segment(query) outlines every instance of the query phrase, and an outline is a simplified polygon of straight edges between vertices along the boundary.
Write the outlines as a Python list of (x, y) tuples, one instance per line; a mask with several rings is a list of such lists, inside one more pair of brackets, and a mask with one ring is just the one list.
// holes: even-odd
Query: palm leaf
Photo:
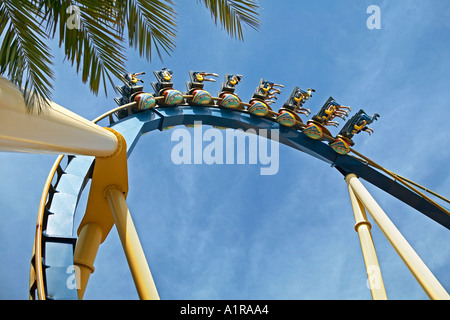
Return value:
[(139, 0), (130, 0), (125, 2), (124, 13), (126, 16), (129, 43), (130, 47), (136, 48), (141, 56), (145, 56), (148, 60), (152, 60), (152, 49), (156, 50), (160, 59), (162, 60), (161, 49), (168, 55), (175, 48), (176, 28), (176, 21), (175, 23), (176, 14), (173, 8), (173, 2), (169, 0), (155, 0), (151, 1)]
[(203, 2), (205, 6), (209, 9), (210, 13), (216, 24), (220, 23), (230, 36), (235, 37), (242, 41), (244, 40), (243, 31), (243, 24), (248, 26), (255, 30), (259, 29), (260, 23), (258, 19), (259, 15), (257, 11), (259, 7), (256, 0), (197, 0), (197, 2)]
[(41, 9), (47, 22), (45, 29), (49, 32), (51, 37), (55, 37), (59, 30), (59, 43), (60, 47), (64, 47), (65, 57), (76, 69), (77, 73), (81, 73), (82, 82), (88, 83), (91, 92), (98, 95), (102, 81), (105, 94), (107, 94), (107, 82), (114, 86), (112, 78), (118, 77), (125, 72), (125, 48), (122, 43), (123, 39), (117, 26), (117, 14), (115, 10), (115, 1), (111, 0), (107, 1), (83, 0), (75, 2), (80, 15), (79, 19), (80, 23), (79, 28), (68, 28), (67, 23), (71, 16), (76, 13), (71, 11), (69, 7), (70, 3), (66, 2), (52, 1), (48, 2), (49, 6), (45, 6)]
[[(107, 80), (114, 87), (112, 77), (118, 77), (125, 72), (125, 64), (126, 60), (125, 53), (125, 48), (122, 43), (122, 38), (113, 27), (114, 22), (107, 11), (103, 11), (97, 7), (98, 1), (82, 1), (84, 6), (81, 7), (81, 27), (79, 30), (75, 29), (70, 30), (66, 35), (71, 38), (70, 33), (79, 33), (76, 42), (71, 42), (66, 38), (66, 55), (72, 62), (72, 64), (76, 63), (78, 71), (81, 65), (82, 82), (89, 82), (89, 87), (93, 93), (98, 94), (101, 81), (103, 82), (105, 93), (107, 93), (106, 84)], [(83, 56), (82, 60), (80, 55)]]
[[(27, 105), (31, 108), (34, 102), (42, 103), (41, 98), (50, 98), (53, 76), (50, 50), (42, 40), (49, 38), (54, 38), (59, 34), (59, 46), (64, 48), (65, 59), (71, 63), (81, 75), (82, 81), (88, 84), (93, 93), (98, 94), (102, 82), (106, 94), (108, 81), (114, 86), (112, 79), (125, 72), (125, 44), (124, 34), (127, 32), (129, 46), (135, 48), (143, 58), (151, 60), (154, 49), (162, 61), (162, 53), (170, 54), (174, 50), (177, 26), (173, 0), (66, 0), (3, 0), (0, 4), (0, 35), (2, 39), (0, 57), (0, 73), (5, 74), (22, 89)], [(231, 36), (243, 40), (243, 27), (248, 26), (254, 29), (259, 29), (257, 0), (196, 0), (203, 3), (210, 12), (216, 24), (220, 23)], [(76, 5), (80, 12), (80, 26), (76, 29), (67, 28), (67, 22), (72, 12), (68, 9), (70, 5)]]
[(49, 49), (42, 40), (47, 38), (37, 22), (39, 14), (35, 5), (31, 1), (17, 0), (5, 0), (0, 3), (0, 35), (4, 37), (1, 44), (0, 67), (0, 73), (5, 74), (13, 83), (17, 85), (22, 92), (29, 112), (36, 105), (39, 112), (46, 106), (51, 95), (53, 73), (50, 67), (52, 63)]

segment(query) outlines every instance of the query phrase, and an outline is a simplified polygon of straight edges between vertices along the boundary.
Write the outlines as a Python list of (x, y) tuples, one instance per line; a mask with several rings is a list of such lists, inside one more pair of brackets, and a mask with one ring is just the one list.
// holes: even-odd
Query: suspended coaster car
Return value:
[(241, 99), (235, 93), (235, 88), (238, 83), (242, 81), (243, 76), (238, 74), (225, 74), (225, 81), (222, 85), (221, 92), (219, 92), (218, 97), (221, 99), (218, 105), (225, 108), (236, 109), (244, 109)]
[(368, 132), (370, 135), (374, 130), (367, 126), (372, 123), (378, 119), (379, 115), (376, 113), (371, 117), (369, 116), (361, 109), (346, 123), (339, 133), (334, 142), (330, 143), (330, 145), (333, 149), (335, 151), (340, 154), (346, 154), (350, 151), (350, 147), (354, 145), (352, 139), (355, 134), (358, 134), (363, 131)]
[(272, 115), (272, 110), (269, 105), (276, 101), (270, 99), (277, 99), (276, 94), (280, 94), (281, 90), (274, 87), (279, 87), (284, 88), (284, 86), (279, 84), (275, 84), (272, 82), (261, 79), (259, 84), (252, 98), (249, 103), (250, 104), (247, 109), (249, 113), (259, 116), (266, 116), (270, 114)]
[(344, 120), (351, 110), (350, 107), (343, 106), (338, 104), (331, 96), (325, 103), (318, 113), (314, 115), (312, 119), (308, 121), (307, 125), (303, 132), (309, 137), (316, 140), (321, 139), (325, 135), (332, 136), (326, 127), (327, 126), (334, 126), (336, 127), (340, 124), (334, 120), (337, 117), (341, 118)]
[[(145, 82), (137, 77), (146, 73), (144, 72), (140, 72), (138, 73), (131, 73), (123, 74), (121, 80), (125, 83), (120, 86), (116, 86), (116, 91), (122, 96), (119, 98), (113, 98), (119, 106), (127, 104), (134, 101), (140, 101), (135, 98), (144, 93), (142, 84), (141, 86), (138, 82), (144, 83)], [(147, 101), (145, 105), (139, 104), (134, 111), (145, 110), (145, 109), (138, 109), (147, 106), (147, 110), (150, 106), (151, 101)], [(117, 117), (122, 118), (128, 116), (128, 113), (124, 110), (117, 112)]]
[(309, 99), (315, 90), (310, 88), (305, 92), (298, 87), (295, 87), (286, 103), (280, 108), (278, 116), (276, 117), (276, 121), (281, 124), (288, 127), (294, 127), (300, 130), (299, 123), (303, 128), (304, 126), (303, 122), (298, 114), (303, 114), (308, 116), (311, 112), (310, 110), (302, 107), (305, 101)]
[(310, 116), (311, 110), (303, 107), (304, 103), (311, 98), (315, 90), (310, 88), (305, 91), (296, 85), (289, 98), (277, 112), (273, 111), (270, 105), (277, 100), (277, 95), (281, 93), (282, 85), (261, 79), (249, 103), (243, 103), (235, 91), (236, 85), (242, 81), (243, 76), (239, 74), (225, 74), (225, 80), (217, 97), (212, 97), (210, 93), (204, 89), (204, 81), (217, 82), (214, 78), (207, 77), (218, 77), (217, 73), (209, 73), (202, 71), (189, 71), (190, 81), (186, 82), (187, 91), (183, 94), (179, 91), (174, 89), (171, 81), (173, 76), (172, 70), (164, 68), (162, 70), (153, 72), (158, 82), (150, 82), (156, 94), (147, 93), (143, 91), (143, 86), (136, 83), (143, 81), (136, 76), (146, 73), (131, 73), (123, 75), (124, 85), (115, 87), (122, 97), (113, 99), (121, 106), (134, 101), (138, 103), (129, 111), (122, 110), (118, 117), (123, 118), (130, 115), (126, 112), (141, 112), (152, 108), (176, 106), (183, 104), (202, 106), (215, 106), (223, 108), (242, 110), (254, 115), (268, 118), (283, 126), (300, 131), (308, 137), (315, 140), (326, 140), (334, 151), (340, 154), (348, 154), (354, 143), (352, 139), (354, 135), (364, 131), (370, 134), (374, 131), (367, 126), (379, 118), (378, 113), (371, 117), (361, 110), (348, 121), (335, 138), (326, 127), (331, 125), (338, 128), (339, 124), (334, 118), (346, 119), (351, 111), (351, 107), (343, 106), (332, 97), (327, 100), (318, 113), (305, 123), (300, 119), (300, 114)]
[(217, 81), (211, 78), (207, 78), (207, 76), (219, 77), (216, 73), (198, 72), (190, 71), (189, 73), (191, 81), (190, 82), (186, 82), (186, 86), (188, 90), (187, 94), (193, 97), (188, 99), (188, 102), (195, 105), (208, 105), (212, 103), (212, 97), (209, 92), (203, 90), (204, 85), (204, 81), (215, 82)]
[(171, 81), (173, 76), (173, 72), (169, 69), (164, 68), (159, 71), (154, 71), (154, 74), (157, 79), (157, 82), (151, 82), (151, 84), (154, 89), (155, 93), (158, 97), (164, 98), (158, 101), (161, 106), (173, 106), (181, 104), (185, 101), (180, 91), (173, 89), (173, 84)]

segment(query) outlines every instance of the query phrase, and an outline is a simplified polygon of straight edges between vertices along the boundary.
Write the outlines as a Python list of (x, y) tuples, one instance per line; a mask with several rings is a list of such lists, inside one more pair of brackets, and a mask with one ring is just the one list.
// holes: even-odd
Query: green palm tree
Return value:
[[(65, 58), (80, 73), (83, 83), (88, 83), (90, 90), (97, 95), (102, 83), (106, 94), (107, 82), (114, 86), (113, 79), (125, 73), (126, 51), (127, 46), (135, 48), (141, 56), (150, 61), (155, 50), (161, 59), (164, 53), (170, 55), (174, 48), (177, 28), (176, 19), (175, 2), (171, 0), (82, 0), (75, 1), (39, 0), (1, 0), (0, 5), (0, 74), (5, 75), (22, 90), (26, 104), (31, 112), (35, 105), (39, 111), (46, 105), (46, 99), (50, 99), (53, 86), (52, 56), (50, 48), (46, 44), (47, 40), (57, 38), (65, 53)], [(243, 25), (256, 29), (260, 26), (257, 0), (196, 0), (209, 10), (215, 23), (221, 25), (231, 37), (243, 40)]]

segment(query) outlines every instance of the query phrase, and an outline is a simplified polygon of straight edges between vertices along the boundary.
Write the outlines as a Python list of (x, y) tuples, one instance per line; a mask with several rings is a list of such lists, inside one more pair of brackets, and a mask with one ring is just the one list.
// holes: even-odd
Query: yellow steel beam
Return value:
[(363, 155), (352, 149), (351, 151), (368, 164), (373, 167), (384, 172), (408, 188), (422, 197), (433, 205), (440, 210), (450, 216), (450, 211), (426, 195), (415, 188), (414, 186), (418, 187), (448, 203), (450, 203), (450, 200), (422, 186), (391, 171), (386, 169)]
[(105, 192), (110, 186), (114, 186), (126, 198), (128, 191), (127, 157), (126, 150), (126, 142), (121, 134), (109, 128), (105, 128), (117, 137), (118, 147), (115, 153), (108, 157), (96, 157), (95, 162), (90, 190), (85, 214), (78, 228), (78, 239), (74, 255), (74, 262), (78, 269), (78, 276), (77, 280), (80, 285), (78, 289), (79, 299), (83, 297), (90, 275), (94, 270), (94, 262), (99, 246), (106, 238), (114, 224), (114, 219), (108, 202), (106, 198)]
[(106, 196), (111, 208), (114, 217), (115, 223), (130, 269), (140, 299), (145, 300), (159, 300), (159, 296), (152, 276), (143, 250), (141, 245), (130, 213), (126, 203), (125, 198), (121, 191), (116, 188), (116, 186), (111, 186), (106, 191)]
[(78, 296), (80, 300), (83, 299), (86, 288), (91, 274), (95, 271), (94, 263), (102, 238), (102, 231), (100, 225), (95, 223), (87, 223), (81, 228), (79, 237), (76, 246), (74, 254), (74, 263), (77, 268), (75, 269), (75, 273), (77, 281)]
[(118, 148), (116, 136), (109, 131), (78, 115), (50, 101), (49, 106), (40, 113), (36, 112), (28, 112), (21, 92), (16, 86), (4, 77), (0, 77), (0, 151), (54, 154), (74, 154), (104, 157), (113, 154)]
[(127, 165), (126, 142), (121, 134), (109, 128), (105, 128), (116, 135), (119, 142), (119, 145), (116, 153), (109, 157), (96, 157), (88, 201), (85, 214), (78, 229), (78, 234), (86, 223), (98, 223), (102, 230), (102, 236), (101, 243), (105, 240), (109, 232), (114, 224), (114, 220), (108, 203), (105, 196), (105, 190), (110, 186), (115, 185), (126, 197), (128, 192), (128, 178)]
[(138, 293), (141, 299), (160, 299), (157, 291), (140, 242), (125, 201), (128, 189), (126, 143), (123, 136), (111, 129), (107, 128), (116, 135), (119, 142), (119, 148), (115, 154), (106, 158), (96, 158), (88, 201), (85, 214), (78, 229), (79, 236), (74, 255), (74, 262), (78, 269), (78, 296), (82, 299), (91, 273), (94, 271), (94, 263), (100, 244), (105, 240), (113, 225), (115, 224), (125, 252)]
[(387, 297), (381, 272), (371, 233), (371, 225), (367, 218), (365, 210), (363, 206), (356, 196), (350, 185), (348, 185), (348, 189), (355, 219), (355, 230), (358, 234), (360, 241), (368, 278), (368, 283), (373, 300), (386, 300)]
[(421, 259), (374, 199), (359, 180), (355, 174), (349, 174), (345, 179), (355, 193), (358, 198), (370, 214), (404, 262), (429, 297), (434, 300), (449, 300), (450, 296)]
[[(44, 279), (42, 267), (42, 239), (43, 223), (45, 208), (46, 203), (48, 195), (52, 180), (63, 157), (62, 155), (57, 158), (47, 178), (41, 197), (36, 225), (36, 229), (34, 245), (33, 251), (34, 263), (35, 265), (31, 267), (36, 270), (31, 270), (31, 273), (33, 273), (36, 281), (36, 285), (37, 295), (39, 300), (46, 300), (45, 293)], [(30, 283), (30, 287), (34, 284)]]

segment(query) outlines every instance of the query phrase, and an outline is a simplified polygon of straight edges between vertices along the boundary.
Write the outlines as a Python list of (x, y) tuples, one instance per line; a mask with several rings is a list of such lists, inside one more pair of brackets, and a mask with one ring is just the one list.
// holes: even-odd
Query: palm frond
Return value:
[(258, 11), (259, 7), (256, 0), (197, 0), (197, 2), (203, 2), (205, 6), (209, 9), (210, 13), (216, 24), (216, 26), (219, 22), (231, 37), (235, 37), (242, 41), (244, 40), (243, 29), (243, 25), (247, 25), (253, 29), (258, 30), (261, 22), (258, 19), (259, 15)]
[(176, 27), (176, 14), (173, 8), (173, 2), (169, 0), (155, 0), (151, 1), (139, 0), (130, 0), (126, 2), (125, 9), (128, 33), (129, 45), (137, 49), (140, 55), (150, 60), (152, 59), (152, 50), (155, 49), (162, 61), (161, 49), (167, 54), (169, 54), (175, 49)]
[[(52, 62), (49, 48), (42, 42), (48, 38), (54, 38), (59, 34), (59, 46), (64, 48), (65, 59), (75, 66), (83, 82), (88, 84), (93, 93), (98, 94), (102, 81), (106, 94), (108, 81), (114, 86), (113, 77), (120, 77), (125, 71), (125, 44), (124, 33), (128, 31), (128, 45), (135, 48), (141, 56), (151, 60), (153, 51), (157, 52), (162, 61), (163, 53), (170, 54), (174, 50), (177, 26), (174, 0), (168, 0), (41, 0), (1, 0), (0, 5), (0, 35), (2, 39), (0, 55), (0, 73), (5, 75), (22, 89), (27, 105), (31, 109), (36, 101), (41, 107), (49, 99), (52, 87), (53, 73), (51, 69)], [(216, 24), (220, 23), (231, 36), (243, 40), (243, 26), (249, 26), (254, 29), (259, 29), (257, 0), (197, 0), (208, 8)], [(80, 24), (75, 28), (69, 28), (68, 22), (73, 14), (71, 5), (78, 9)]]
[[(122, 43), (121, 28), (117, 20), (117, 14), (115, 10), (115, 1), (111, 0), (98, 1), (92, 0), (82, 0), (73, 2), (47, 1), (48, 6), (44, 5), (41, 10), (46, 22), (45, 28), (54, 38), (59, 30), (59, 47), (64, 47), (65, 59), (75, 66), (77, 73), (81, 73), (82, 83), (88, 83), (90, 89), (95, 95), (99, 93), (101, 83), (103, 83), (104, 91), (107, 95), (107, 83), (114, 85), (112, 78), (118, 77), (125, 72), (125, 48)], [(79, 25), (75, 28), (69, 28), (68, 25), (74, 14), (79, 14)], [(71, 5), (76, 6), (76, 12), (72, 9)]]
[(51, 97), (52, 82), (54, 75), (51, 68), (52, 62), (49, 48), (44, 44), (43, 39), (47, 38), (45, 33), (41, 29), (38, 22), (39, 13), (36, 6), (31, 1), (17, 0), (5, 0), (0, 3), (0, 35), (4, 37), (1, 45), (0, 66), (0, 74), (5, 74), (13, 83), (17, 85), (22, 92), (29, 112), (36, 106), (39, 112), (48, 104), (47, 99)]
[[(78, 30), (74, 29), (70, 31), (80, 32), (77, 42), (70, 42), (77, 48), (76, 55), (67, 55), (67, 57), (77, 64), (77, 71), (82, 64), (81, 74), (83, 83), (89, 81), (90, 88), (93, 93), (98, 94), (101, 80), (103, 82), (105, 93), (107, 93), (106, 86), (107, 79), (110, 84), (114, 86), (112, 76), (117, 78), (125, 72), (125, 64), (126, 60), (125, 53), (125, 48), (122, 43), (123, 39), (114, 28), (113, 16), (109, 16), (109, 12), (100, 10), (96, 5), (99, 1), (82, 1), (83, 5), (81, 8), (81, 28)], [(83, 41), (81, 47), (79, 41)], [(82, 53), (83, 59), (79, 58)], [(70, 50), (65, 53), (73, 51)]]

